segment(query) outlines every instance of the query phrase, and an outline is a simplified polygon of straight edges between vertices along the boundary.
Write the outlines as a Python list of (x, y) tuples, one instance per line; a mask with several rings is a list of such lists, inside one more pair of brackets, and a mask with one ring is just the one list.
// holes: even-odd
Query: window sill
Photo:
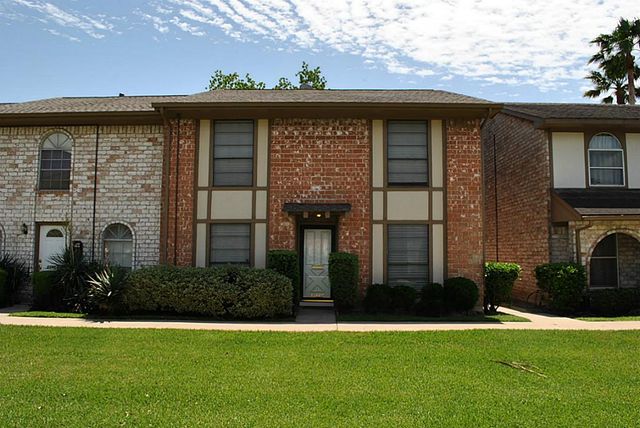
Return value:
[(39, 189), (35, 192), (39, 195), (50, 195), (48, 194), (54, 195), (58, 195), (62, 196), (63, 195), (67, 195), (71, 193), (70, 190), (41, 190)]

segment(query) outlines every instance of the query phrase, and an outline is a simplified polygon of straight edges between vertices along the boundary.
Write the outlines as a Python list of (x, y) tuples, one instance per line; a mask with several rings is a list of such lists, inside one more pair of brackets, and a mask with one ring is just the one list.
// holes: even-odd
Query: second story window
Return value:
[(624, 186), (624, 155), (622, 146), (616, 137), (610, 134), (601, 133), (594, 136), (589, 143), (588, 154), (590, 186)]
[(69, 190), (71, 170), (72, 142), (71, 138), (67, 135), (61, 132), (58, 132), (48, 135), (42, 144), (40, 158), (39, 190)]
[(214, 129), (213, 172), (213, 186), (242, 186), (249, 187), (253, 185), (253, 167), (254, 123), (250, 120), (242, 121), (216, 121)]
[(427, 125), (427, 121), (389, 121), (387, 128), (387, 181), (389, 185), (428, 185), (428, 156)]

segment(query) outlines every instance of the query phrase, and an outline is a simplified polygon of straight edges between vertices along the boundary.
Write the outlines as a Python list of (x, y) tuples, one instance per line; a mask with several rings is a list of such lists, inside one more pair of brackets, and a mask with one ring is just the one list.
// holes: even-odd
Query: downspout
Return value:
[(177, 266), (177, 255), (178, 233), (178, 208), (179, 178), (180, 154), (180, 131), (181, 121), (179, 113), (177, 117), (176, 158), (176, 167), (175, 188), (174, 205), (175, 203), (174, 230), (174, 253), (173, 264)]
[[(588, 222), (586, 226), (579, 227), (575, 229), (576, 237), (576, 263), (577, 263), (581, 264), (581, 247), (580, 232), (591, 227), (593, 227), (592, 226), (591, 222)], [(585, 268), (586, 270), (586, 265)]]
[(94, 175), (93, 198), (92, 221), (92, 235), (91, 258), (91, 262), (95, 261), (95, 254), (96, 232), (96, 217), (97, 195), (98, 166), (99, 148), (99, 125), (96, 125), (95, 153), (94, 162)]

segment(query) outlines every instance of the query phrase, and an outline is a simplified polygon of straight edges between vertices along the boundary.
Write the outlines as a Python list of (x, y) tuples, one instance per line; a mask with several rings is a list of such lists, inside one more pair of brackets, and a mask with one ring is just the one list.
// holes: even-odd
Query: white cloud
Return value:
[(562, 86), (564, 82), (582, 78), (586, 72), (586, 59), (594, 51), (588, 42), (601, 32), (611, 31), (619, 16), (640, 16), (640, 3), (635, 0), (575, 0), (568, 2), (561, 0), (538, 1), (524, 0), (387, 0), (383, 1), (365, 0), (165, 0), (157, 3), (162, 12), (173, 11), (174, 17), (182, 23), (197, 23), (196, 36), (210, 26), (221, 30), (231, 37), (242, 40), (266, 40), (310, 50), (332, 50), (361, 56), (369, 65), (372, 61), (383, 66), (391, 73), (425, 76), (437, 74), (447, 81), (456, 76), (463, 76), (493, 84), (519, 85), (532, 83), (547, 91)]
[(91, 37), (98, 39), (104, 38), (106, 33), (113, 32), (114, 27), (104, 15), (98, 15), (95, 17), (85, 15), (73, 10), (65, 10), (51, 3), (39, 0), (13, 0), (14, 4), (28, 8), (38, 13), (41, 17), (40, 19), (46, 22), (54, 23), (68, 30), (77, 30), (83, 32)]

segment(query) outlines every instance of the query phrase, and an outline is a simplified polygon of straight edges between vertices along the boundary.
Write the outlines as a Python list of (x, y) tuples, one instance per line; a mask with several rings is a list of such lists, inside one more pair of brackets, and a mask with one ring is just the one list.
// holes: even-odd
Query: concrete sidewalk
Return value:
[(338, 322), (326, 318), (322, 321), (310, 320), (301, 317), (299, 322), (235, 322), (152, 320), (102, 320), (61, 318), (10, 317), (8, 313), (26, 309), (23, 307), (4, 308), (0, 314), (0, 325), (11, 325), (61, 327), (118, 328), (180, 329), (191, 330), (260, 331), (305, 332), (328, 331), (361, 332), (386, 331), (442, 331), (465, 330), (608, 330), (640, 330), (640, 321), (590, 322), (549, 315), (528, 313), (508, 308), (500, 308), (502, 312), (530, 319), (532, 322), (508, 322), (500, 323), (478, 322)]

